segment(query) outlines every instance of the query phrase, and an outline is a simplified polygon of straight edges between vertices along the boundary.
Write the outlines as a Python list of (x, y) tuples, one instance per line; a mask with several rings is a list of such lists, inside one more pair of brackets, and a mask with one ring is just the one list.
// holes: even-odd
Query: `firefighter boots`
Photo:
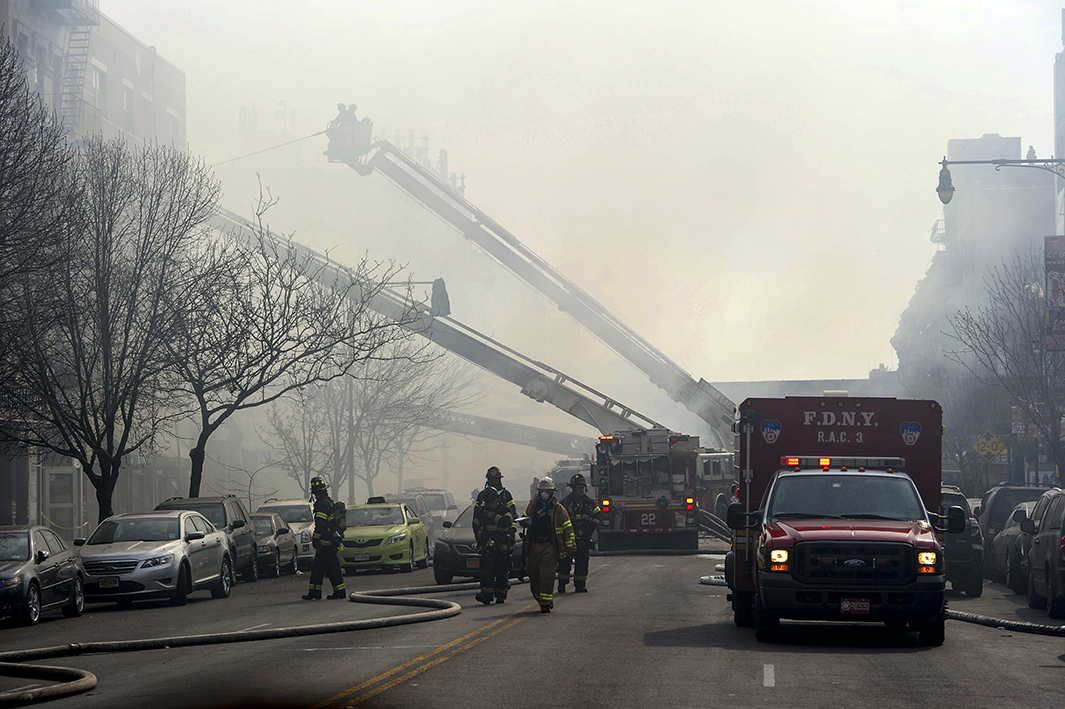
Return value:
[(326, 599), (345, 599), (346, 595), (345, 591), (333, 591)]
[(492, 603), (492, 598), (490, 595), (486, 595), (482, 593), (478, 593), (474, 599), (483, 604), (488, 605)]
[(562, 582), (560, 582), (559, 581), (557, 593), (562, 594), (566, 593), (566, 584)]
[(321, 600), (322, 597), (320, 593), (316, 594), (312, 592), (310, 592), (300, 598), (306, 601)]

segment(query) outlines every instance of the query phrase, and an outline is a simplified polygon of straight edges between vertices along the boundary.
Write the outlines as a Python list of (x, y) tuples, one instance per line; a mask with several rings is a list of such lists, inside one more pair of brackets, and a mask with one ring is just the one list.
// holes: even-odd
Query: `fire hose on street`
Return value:
[(433, 610), (369, 619), (285, 627), (118, 641), (71, 643), (49, 647), (12, 651), (0, 653), (0, 675), (36, 680), (45, 680), (57, 683), (25, 690), (0, 693), (0, 707), (23, 705), (89, 691), (97, 685), (97, 678), (91, 672), (70, 668), (26, 664), (33, 661), (99, 653), (133, 652), (158, 649), (256, 641), (375, 629), (444, 619), (461, 614), (461, 607), (457, 602), (435, 599), (407, 597), (411, 595), (479, 589), (478, 582), (438, 586), (413, 587), (349, 593), (348, 601), (358, 603), (429, 608)]

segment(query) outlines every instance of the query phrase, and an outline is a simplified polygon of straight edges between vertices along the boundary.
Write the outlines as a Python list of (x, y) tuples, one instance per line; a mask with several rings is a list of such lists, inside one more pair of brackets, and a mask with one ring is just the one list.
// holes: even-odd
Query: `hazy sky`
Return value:
[[(101, 0), (101, 9), (186, 72), (190, 145), (210, 163), (239, 155), (238, 110), (255, 103), (266, 116), (282, 102), (297, 114), (296, 136), (318, 132), (334, 114), (337, 101), (353, 102), (379, 125), (418, 130), (449, 151), (451, 169), (467, 175), (467, 197), (693, 374), (711, 381), (863, 377), (880, 363), (895, 364), (889, 340), (935, 249), (928, 234), (943, 212), (933, 189), (947, 140), (993, 133), (1019, 137), (1043, 156), (1052, 153), (1052, 64), (1061, 46), (1061, 2), (917, 2), (402, 2), (239, 0)], [(277, 168), (251, 159), (219, 172), (225, 184)]]

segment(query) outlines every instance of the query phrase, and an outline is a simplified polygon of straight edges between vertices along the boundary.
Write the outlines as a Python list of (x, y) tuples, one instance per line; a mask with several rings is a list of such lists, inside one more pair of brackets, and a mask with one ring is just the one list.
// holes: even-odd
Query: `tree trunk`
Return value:
[(190, 479), (189, 496), (191, 498), (199, 497), (205, 456), (205, 447), (198, 442), (196, 446), (190, 449), (189, 454), (192, 464)]
[(119, 461), (114, 461), (111, 471), (101, 468), (101, 473), (98, 485), (96, 480), (90, 479), (95, 488), (97, 501), (99, 509), (98, 523), (102, 522), (106, 519), (114, 514), (113, 503), (113, 494), (117, 482), (119, 466)]

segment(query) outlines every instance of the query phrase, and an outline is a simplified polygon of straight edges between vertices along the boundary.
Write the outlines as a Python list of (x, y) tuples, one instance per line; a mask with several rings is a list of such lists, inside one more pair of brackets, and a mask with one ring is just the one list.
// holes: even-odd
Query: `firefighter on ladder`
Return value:
[(551, 477), (546, 477), (537, 484), (537, 497), (530, 501), (526, 509), (522, 525), (526, 528), (524, 550), (530, 587), (533, 596), (540, 605), (542, 613), (550, 613), (553, 607), (553, 593), (558, 561), (567, 555), (573, 554), (575, 550), (572, 524), (565, 509), (555, 497), (555, 485)]
[(497, 605), (505, 602), (509, 585), (510, 560), (514, 549), (514, 519), (509, 507), (504, 503), (500, 494), (495, 488), (489, 487), (484, 490), (483, 500), (485, 505), (479, 516), (475, 516), (473, 523), (475, 537), (479, 554), (480, 589), (475, 599), (486, 605), (491, 604), (494, 598)]
[(311, 492), (315, 499), (314, 508), (314, 530), (312, 536), (312, 545), (316, 551), (311, 567), (309, 592), (301, 598), (305, 600), (320, 600), (322, 596), (324, 576), (328, 575), (333, 590), (328, 599), (342, 599), (346, 597), (344, 578), (337, 555), (339, 544), (343, 537), (336, 516), (336, 506), (328, 494), (328, 486), (322, 478), (317, 476), (311, 479)]
[(577, 472), (567, 484), (572, 492), (562, 499), (561, 504), (569, 515), (572, 524), (576, 549), (571, 561), (569, 557), (561, 559), (558, 564), (558, 593), (565, 593), (570, 579), (571, 564), (574, 572), (573, 578), (574, 592), (587, 592), (587, 580), (590, 554), (593, 544), (592, 535), (598, 526), (601, 515), (601, 510), (594, 500), (586, 496), (587, 482), (583, 475)]

